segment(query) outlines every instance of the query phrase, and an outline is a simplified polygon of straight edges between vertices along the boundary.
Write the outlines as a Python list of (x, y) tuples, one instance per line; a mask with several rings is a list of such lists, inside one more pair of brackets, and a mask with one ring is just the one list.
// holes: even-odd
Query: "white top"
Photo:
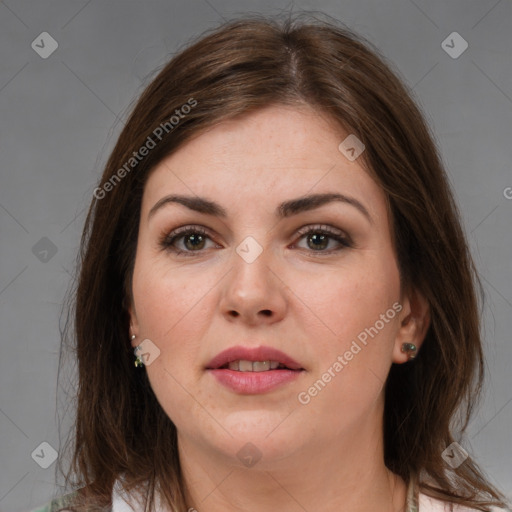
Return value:
[[(451, 503), (449, 503), (432, 498), (420, 492), (418, 502), (419, 500), (419, 512), (452, 512)], [(474, 512), (476, 509), (457, 505), (453, 504), (453, 512)]]
[[(432, 498), (419, 492), (418, 497), (418, 508), (410, 507), (411, 512), (475, 512), (475, 509), (457, 505), (449, 503)], [(112, 498), (113, 503), (112, 512), (141, 512), (145, 509), (130, 495), (129, 498), (122, 490), (119, 481), (116, 481), (113, 491)], [(156, 509), (160, 512), (169, 512), (169, 509), (162, 506), (158, 493), (156, 493)], [(493, 511), (499, 512), (503, 509), (493, 508)], [(412, 490), (410, 486), (409, 492)]]
[[(116, 480), (113, 488), (112, 497), (112, 512), (143, 512), (144, 508), (131, 494), (127, 495), (122, 488), (119, 480)], [(159, 512), (168, 512), (168, 508), (163, 508), (158, 492), (155, 496), (156, 504), (156, 510)]]

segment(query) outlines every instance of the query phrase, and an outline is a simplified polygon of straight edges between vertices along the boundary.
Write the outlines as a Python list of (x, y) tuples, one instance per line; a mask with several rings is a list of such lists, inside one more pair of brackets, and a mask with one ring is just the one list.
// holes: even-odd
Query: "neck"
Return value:
[(187, 506), (200, 512), (239, 512), (248, 510), (293, 512), (307, 510), (321, 510), (325, 512), (366, 512), (371, 509), (383, 512), (404, 511), (406, 496), (406, 486), (403, 480), (388, 469), (384, 464), (382, 435), (372, 432), (363, 432), (360, 428), (347, 437), (345, 442), (336, 441), (336, 446), (321, 439), (304, 446), (288, 457), (264, 461), (264, 457), (251, 468), (241, 467), (239, 461), (227, 458), (223, 453), (209, 453), (198, 447), (198, 443), (179, 436), (180, 460), (186, 487)]

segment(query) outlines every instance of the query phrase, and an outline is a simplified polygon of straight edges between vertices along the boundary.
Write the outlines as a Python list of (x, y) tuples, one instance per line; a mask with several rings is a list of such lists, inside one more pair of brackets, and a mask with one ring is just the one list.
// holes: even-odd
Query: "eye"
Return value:
[[(313, 252), (329, 254), (352, 246), (352, 244), (349, 237), (341, 231), (326, 225), (320, 225), (316, 226), (307, 226), (303, 228), (297, 233), (301, 239), (305, 238), (307, 245), (306, 249), (311, 249)], [(325, 250), (331, 241), (334, 241), (338, 243), (338, 247)]]
[[(177, 229), (168, 234), (164, 234), (159, 241), (159, 246), (163, 249), (172, 252), (177, 255), (192, 256), (196, 253), (201, 253), (206, 248), (206, 243), (208, 240), (212, 241), (208, 231), (200, 226), (185, 226)], [(318, 225), (316, 226), (307, 226), (298, 231), (297, 234), (301, 239), (305, 238), (308, 246), (309, 252), (328, 255), (348, 247), (353, 247), (349, 237), (341, 231), (326, 225)], [(329, 250), (325, 250), (331, 241), (337, 242), (338, 246)], [(213, 246), (220, 247), (214, 243)], [(178, 246), (182, 243), (181, 248)]]
[[(201, 252), (205, 247), (206, 241), (211, 239), (207, 231), (203, 228), (199, 226), (185, 226), (175, 230), (168, 234), (166, 234), (160, 239), (159, 244), (161, 248), (172, 252), (179, 255), (192, 255), (193, 252)], [(177, 248), (175, 243), (179, 241), (184, 243), (184, 249)]]

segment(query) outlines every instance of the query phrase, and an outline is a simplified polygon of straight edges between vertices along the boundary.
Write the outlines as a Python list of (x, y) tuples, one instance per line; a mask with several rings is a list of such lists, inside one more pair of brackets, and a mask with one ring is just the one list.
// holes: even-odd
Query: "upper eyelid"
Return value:
[(326, 231), (330, 234), (348, 237), (348, 234), (343, 230), (327, 224), (308, 224), (295, 231), (295, 235), (301, 235), (307, 233), (311, 231)]
[[(294, 231), (295, 235), (302, 235), (312, 230), (322, 231), (326, 231), (330, 234), (333, 234), (349, 238), (349, 236), (345, 230), (323, 223), (319, 223), (315, 224), (308, 224)], [(200, 225), (192, 225), (181, 226), (164, 235), (168, 238), (181, 235), (182, 236), (190, 232), (194, 232), (196, 231), (209, 236), (213, 233), (210, 229)]]

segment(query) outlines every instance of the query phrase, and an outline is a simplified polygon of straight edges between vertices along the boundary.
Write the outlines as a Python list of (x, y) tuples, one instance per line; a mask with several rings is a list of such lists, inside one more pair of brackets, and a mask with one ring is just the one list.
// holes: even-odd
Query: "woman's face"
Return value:
[[(312, 110), (273, 106), (236, 120), (223, 123), (182, 146), (151, 173), (144, 190), (133, 280), (132, 330), (137, 336), (134, 347), (146, 338), (145, 351), (151, 354), (145, 369), (157, 399), (178, 430), (179, 439), (232, 462), (244, 463), (241, 454), (256, 449), (263, 463), (283, 459), (301, 449), (304, 453), (340, 443), (340, 439), (356, 439), (377, 430), (383, 415), (383, 388), (391, 363), (407, 361), (399, 348), (407, 339), (404, 319), (410, 313), (409, 300), (402, 295), (384, 193), (355, 160), (351, 161), (337, 148), (349, 134), (334, 128)], [(270, 353), (235, 353), (226, 359), (244, 360), (228, 369), (214, 369), (210, 363), (218, 354), (232, 347), (277, 349), (295, 361), (301, 369), (268, 369), (269, 361), (286, 362), (284, 357)], [(339, 194), (339, 200), (296, 203), (298, 199), (325, 194)], [(189, 206), (162, 198), (186, 195)], [(199, 203), (199, 199), (216, 204), (217, 212)], [(194, 233), (182, 234), (188, 226)]]

